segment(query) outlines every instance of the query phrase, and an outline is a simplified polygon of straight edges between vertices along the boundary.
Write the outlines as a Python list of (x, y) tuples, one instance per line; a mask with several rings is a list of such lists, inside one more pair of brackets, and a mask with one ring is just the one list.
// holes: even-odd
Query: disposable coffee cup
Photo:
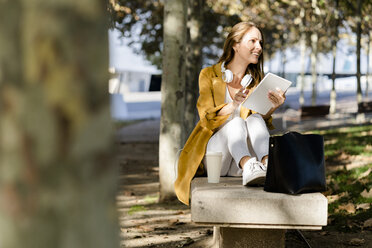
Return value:
[(207, 152), (205, 155), (205, 160), (204, 160), (206, 164), (207, 170), (208, 183), (219, 183), (220, 179), (220, 175), (222, 162), (222, 152)]

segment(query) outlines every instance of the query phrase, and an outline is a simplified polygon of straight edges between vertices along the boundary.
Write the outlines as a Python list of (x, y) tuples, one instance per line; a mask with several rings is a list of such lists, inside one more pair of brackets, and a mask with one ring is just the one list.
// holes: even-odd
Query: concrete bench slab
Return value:
[(327, 224), (327, 198), (320, 193), (312, 193), (297, 195), (290, 195), (286, 194), (265, 192), (262, 187), (246, 187), (241, 184), (242, 178), (226, 177), (222, 177), (219, 184), (209, 184), (206, 177), (193, 179), (191, 186), (191, 216), (193, 223), (201, 225), (210, 225), (222, 227), (248, 228), (263, 229), (291, 229), (318, 230)]

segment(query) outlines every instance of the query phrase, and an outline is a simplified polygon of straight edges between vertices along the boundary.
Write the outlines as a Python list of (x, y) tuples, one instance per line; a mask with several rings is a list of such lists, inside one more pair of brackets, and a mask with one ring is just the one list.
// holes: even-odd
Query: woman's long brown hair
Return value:
[[(263, 34), (259, 27), (255, 23), (251, 22), (240, 22), (233, 26), (231, 31), (226, 39), (224, 44), (223, 53), (218, 62), (222, 62), (225, 61), (225, 67), (230, 63), (233, 58), (235, 54), (233, 47), (235, 44), (240, 42), (245, 34), (253, 27), (257, 28), (260, 32), (262, 37), (262, 41), (261, 45), (263, 50), (264, 44), (264, 39)], [(258, 60), (258, 64), (249, 64), (246, 70), (246, 74), (249, 73), (254, 80), (254, 85), (257, 85), (262, 79), (264, 75), (263, 66), (264, 62), (263, 53), (262, 51)]]

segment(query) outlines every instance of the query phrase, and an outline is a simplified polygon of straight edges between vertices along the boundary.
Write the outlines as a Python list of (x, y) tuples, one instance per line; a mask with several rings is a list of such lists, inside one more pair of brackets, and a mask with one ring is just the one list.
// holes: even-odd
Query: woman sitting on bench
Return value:
[[(266, 174), (269, 140), (268, 128), (273, 129), (271, 114), (285, 102), (285, 94), (280, 89), (276, 92), (271, 92), (267, 95), (273, 105), (270, 111), (265, 115), (258, 114), (246, 108), (241, 105), (251, 90), (255, 88), (264, 76), (263, 67), (263, 55), (262, 51), (264, 42), (262, 33), (254, 23), (248, 22), (242, 22), (235, 25), (225, 41), (223, 53), (217, 64), (203, 69), (200, 73), (199, 80), (199, 96), (197, 104), (200, 120), (188, 139), (180, 156), (178, 166), (178, 175), (175, 185), (176, 194), (181, 202), (188, 204), (190, 185), (192, 179), (198, 171), (202, 173), (209, 165), (203, 159), (205, 152), (222, 152), (222, 163), (221, 176), (243, 176), (242, 185), (263, 184)], [(251, 77), (252, 82), (248, 85)]]

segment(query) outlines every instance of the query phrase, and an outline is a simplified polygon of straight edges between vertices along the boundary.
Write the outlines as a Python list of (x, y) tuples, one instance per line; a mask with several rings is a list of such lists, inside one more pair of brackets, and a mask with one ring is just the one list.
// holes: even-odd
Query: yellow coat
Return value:
[[(177, 196), (180, 201), (189, 206), (190, 185), (192, 180), (195, 175), (204, 156), (207, 144), (210, 138), (219, 126), (223, 124), (228, 119), (229, 115), (222, 116), (218, 116), (217, 112), (226, 105), (225, 101), (226, 83), (222, 80), (221, 63), (203, 69), (199, 76), (199, 97), (197, 103), (197, 108), (199, 113), (200, 119), (196, 126), (189, 137), (180, 155), (178, 163), (178, 176), (175, 182), (175, 191)], [(241, 106), (240, 116), (245, 119), (251, 114), (255, 112)], [(271, 116), (266, 122), (268, 128), (273, 129), (272, 120)]]

